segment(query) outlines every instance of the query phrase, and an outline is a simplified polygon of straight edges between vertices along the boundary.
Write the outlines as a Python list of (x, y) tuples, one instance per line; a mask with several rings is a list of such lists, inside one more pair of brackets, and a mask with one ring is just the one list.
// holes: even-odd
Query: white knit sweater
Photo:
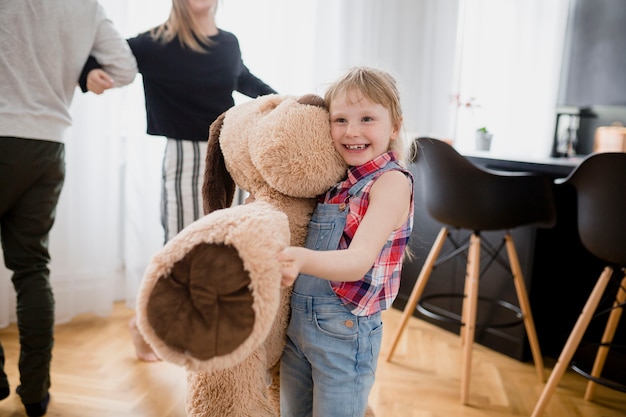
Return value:
[(129, 84), (137, 74), (137, 63), (126, 41), (117, 31), (96, 0), (0, 0), (0, 135), (62, 142), (65, 130), (72, 124), (69, 110), (81, 71), (89, 55), (93, 55), (114, 80), (117, 87)]

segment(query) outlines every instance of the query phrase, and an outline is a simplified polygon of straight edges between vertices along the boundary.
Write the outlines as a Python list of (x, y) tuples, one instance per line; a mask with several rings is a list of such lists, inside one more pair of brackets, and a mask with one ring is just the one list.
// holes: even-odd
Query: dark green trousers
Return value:
[[(53, 334), (54, 320), (54, 298), (49, 279), (49, 267), (50, 257), (48, 249), (49, 232), (53, 224), (57, 205), (65, 177), (64, 144), (55, 142), (7, 137), (0, 137), (0, 234), (6, 268), (13, 270), (12, 281), (17, 297), (17, 322), (20, 340), (20, 357), (19, 362), (20, 384), (16, 390), (25, 404), (40, 402), (46, 395), (50, 386), (50, 368), (54, 338)], [(9, 385), (3, 368), (0, 368), (0, 386)], [(0, 365), (4, 365), (4, 354), (0, 344)]]

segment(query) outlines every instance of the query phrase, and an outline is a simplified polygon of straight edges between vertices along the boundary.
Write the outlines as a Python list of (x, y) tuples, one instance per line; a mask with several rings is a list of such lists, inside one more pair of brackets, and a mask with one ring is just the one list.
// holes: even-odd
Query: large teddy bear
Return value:
[[(325, 191), (345, 176), (347, 167), (334, 148), (330, 135), (329, 118), (321, 97), (310, 95), (299, 98), (289, 96), (269, 95), (245, 102), (226, 111), (210, 128), (203, 192), (205, 216), (187, 227), (163, 247), (150, 262), (141, 285), (137, 301), (137, 325), (144, 337), (162, 359), (184, 366), (187, 370), (187, 414), (194, 417), (275, 417), (279, 415), (278, 364), (284, 345), (289, 313), (290, 289), (280, 289), (281, 276), (276, 254), (287, 245), (304, 245), (309, 220), (315, 205), (315, 197)], [(256, 200), (248, 204), (231, 206), (237, 186), (252, 193)]]

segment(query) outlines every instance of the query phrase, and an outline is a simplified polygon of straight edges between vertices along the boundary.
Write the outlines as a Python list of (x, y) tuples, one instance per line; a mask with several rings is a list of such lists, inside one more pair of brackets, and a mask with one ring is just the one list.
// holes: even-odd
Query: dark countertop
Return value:
[(514, 172), (531, 172), (550, 176), (554, 178), (559, 178), (566, 177), (583, 160), (585, 156), (580, 156), (565, 158), (554, 158), (550, 157), (531, 159), (515, 159), (507, 157), (502, 157), (490, 154), (489, 152), (477, 152), (467, 152), (463, 154), (469, 160), (479, 166), (492, 170)]

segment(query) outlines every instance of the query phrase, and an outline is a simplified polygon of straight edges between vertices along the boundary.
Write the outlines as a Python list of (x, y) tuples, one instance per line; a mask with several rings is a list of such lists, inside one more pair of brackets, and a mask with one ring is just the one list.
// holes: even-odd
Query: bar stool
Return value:
[[(416, 163), (427, 210), (432, 217), (443, 225), (429, 253), (416, 281), (393, 338), (387, 361), (391, 360), (408, 321), (420, 300), (437, 260), (466, 255), (466, 273), (460, 322), (460, 334), (462, 349), (461, 390), (461, 404), (468, 404), (472, 357), (472, 349), (475, 335), (480, 270), (481, 248), (490, 254), (492, 260), (500, 256), (500, 252), (506, 249), (508, 261), (498, 258), (507, 265), (513, 279), (519, 304), (518, 313), (524, 323), (539, 381), (544, 382), (544, 366), (524, 280), (515, 245), (509, 229), (527, 225), (553, 226), (557, 217), (551, 180), (544, 177), (523, 173), (502, 173), (481, 168), (473, 164), (457, 152), (453, 147), (438, 139), (422, 137), (416, 140), (419, 151)], [(453, 242), (454, 247), (451, 253), (440, 254), (452, 231), (462, 229), (470, 231), (469, 240), (463, 245)], [(502, 231), (503, 239), (500, 247), (494, 248), (481, 238), (482, 231)]]
[(601, 273), (583, 308), (579, 317), (564, 346), (534, 409), (531, 417), (538, 417), (542, 414), (581, 343), (591, 320), (599, 315), (598, 307), (612, 278), (618, 277), (618, 287), (594, 362), (591, 372), (586, 372), (579, 368), (575, 370), (589, 379), (584, 398), (591, 401), (597, 383), (626, 393), (626, 385), (602, 378), (602, 373), (626, 300), (626, 153), (599, 153), (587, 156), (566, 179), (557, 182), (557, 184), (571, 185), (576, 189), (578, 234), (584, 247), (593, 255), (606, 262), (606, 266)]

